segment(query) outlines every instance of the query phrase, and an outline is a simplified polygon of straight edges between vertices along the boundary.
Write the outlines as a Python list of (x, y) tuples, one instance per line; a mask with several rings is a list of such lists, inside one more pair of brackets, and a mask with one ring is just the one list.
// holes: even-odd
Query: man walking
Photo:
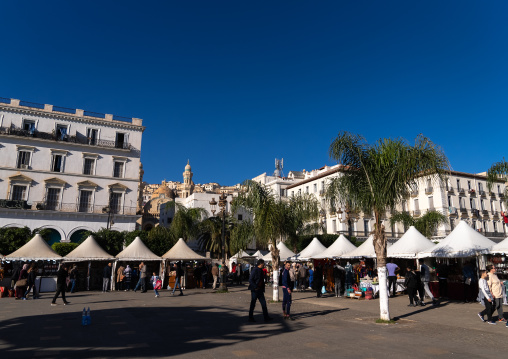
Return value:
[(430, 268), (424, 263), (426, 262), (422, 262), (420, 269), (421, 285), (419, 289), (419, 295), (421, 303), (424, 304), (424, 297), (425, 293), (429, 296), (432, 301), (432, 305), (437, 305), (437, 302), (429, 288), (430, 276)]
[(112, 263), (108, 263), (108, 264), (103, 270), (103, 287), (102, 292), (104, 293), (108, 291), (109, 291), (109, 286), (112, 273), (112, 267), (111, 269)]
[(263, 279), (263, 275), (264, 259), (258, 259), (256, 268), (255, 266), (252, 271), (249, 278), (249, 290), (251, 290), (251, 300), (249, 314), (249, 322), (255, 322), (253, 314), (256, 303), (258, 299), (262, 307), (263, 314), (265, 322), (270, 322), (273, 318), (269, 317), (267, 309), (266, 302), (264, 295), (265, 289), (265, 283)]
[(57, 281), (56, 292), (51, 303), (51, 306), (56, 306), (56, 300), (61, 293), (62, 298), (65, 306), (71, 303), (66, 300), (65, 293), (67, 285), (66, 281), (68, 273), (68, 268), (66, 264), (62, 264), (59, 269), (57, 273)]
[(291, 266), (290, 262), (286, 262), (282, 274), (282, 278), (283, 300), (282, 304), (283, 314), (283, 319), (289, 319), (294, 320), (290, 315), (290, 310), (292, 299), (291, 292), (291, 288), (293, 288), (293, 284), (290, 279), (289, 271)]
[(146, 267), (144, 264), (144, 262), (141, 262), (139, 266), (139, 279), (134, 289), (134, 293), (135, 292), (141, 287), (141, 292), (144, 293), (146, 292)]
[(175, 282), (174, 287), (172, 293), (173, 296), (178, 285), (180, 292), (179, 296), (183, 296), (182, 286), (180, 282), (181, 279), (183, 275), (183, 271), (182, 269), (181, 262), (177, 262), (175, 266)]
[(399, 271), (399, 267), (394, 263), (390, 261), (390, 262), (386, 264), (386, 266), (388, 273), (388, 294), (390, 291), (390, 287), (391, 289), (393, 285), (392, 293), (392, 296), (395, 297), (396, 295), (396, 285), (397, 279), (396, 272)]
[(504, 318), (503, 307), (503, 285), (495, 273), (496, 273), (496, 268), (492, 265), (488, 265), (487, 270), (489, 271), (488, 280), (488, 284), (490, 291), (494, 298), (493, 305), (493, 311), (497, 308), (498, 316), (498, 320), (502, 322), (507, 322)]
[(217, 281), (219, 273), (218, 263), (216, 263), (214, 267), (213, 265), (211, 271), (213, 278), (213, 282), (212, 289), (215, 290), (216, 288)]
[(334, 282), (335, 288), (335, 294), (337, 298), (341, 297), (342, 287), (342, 278), (345, 272), (345, 269), (337, 263), (336, 264), (333, 269)]

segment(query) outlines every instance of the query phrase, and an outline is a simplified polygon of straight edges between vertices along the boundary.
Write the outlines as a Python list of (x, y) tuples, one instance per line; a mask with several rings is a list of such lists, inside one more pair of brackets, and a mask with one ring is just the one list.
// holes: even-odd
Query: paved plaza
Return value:
[[(438, 308), (430, 306), (409, 309), (407, 297), (403, 296), (390, 299), (390, 310), (397, 324), (384, 325), (375, 323), (379, 311), (377, 300), (369, 301), (331, 297), (315, 298), (312, 292), (295, 293), (292, 310), (296, 321), (283, 321), (281, 313), (281, 304), (269, 303), (268, 308), (275, 321), (264, 324), (258, 303), (256, 309), (256, 323), (249, 323), (246, 316), (251, 295), (246, 286), (231, 287), (228, 294), (214, 293), (210, 290), (187, 290), (184, 296), (171, 296), (168, 291), (162, 291), (159, 299), (152, 293), (116, 292), (103, 294), (98, 292), (79, 292), (67, 296), (72, 305), (65, 306), (59, 297), (57, 307), (50, 306), (52, 294), (46, 292), (40, 300), (17, 301), (12, 298), (0, 298), (0, 348), (3, 358), (119, 358), (142, 357), (231, 358), (311, 358), (320, 357), (405, 358), (453, 357), (462, 358), (502, 356), (508, 352), (508, 330), (503, 323), (489, 325), (481, 322), (476, 314), (483, 307), (476, 303), (443, 302)], [(81, 327), (82, 308), (86, 306), (92, 309), (92, 325)], [(267, 296), (271, 296), (271, 289), (267, 288)]]

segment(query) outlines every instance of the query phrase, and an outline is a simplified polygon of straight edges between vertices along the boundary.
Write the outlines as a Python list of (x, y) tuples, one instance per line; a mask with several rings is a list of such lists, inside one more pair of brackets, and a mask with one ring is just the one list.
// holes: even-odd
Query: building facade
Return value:
[(142, 176), (140, 158), (142, 134), (144, 130), (141, 119), (128, 119), (107, 114), (103, 115), (78, 109), (70, 109), (48, 105), (29, 103), (13, 99), (0, 99), (0, 227), (12, 227), (47, 228), (51, 230), (52, 241), (80, 241), (83, 231), (96, 231), (104, 227), (122, 231), (135, 229), (139, 197), (138, 188)]

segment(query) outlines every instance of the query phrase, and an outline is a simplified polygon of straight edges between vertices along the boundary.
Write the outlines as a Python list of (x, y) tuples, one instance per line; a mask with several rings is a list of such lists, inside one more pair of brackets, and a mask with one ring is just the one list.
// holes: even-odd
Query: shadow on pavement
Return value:
[[(276, 316), (274, 321), (266, 324), (261, 321), (261, 315), (257, 316), (258, 323), (247, 323), (247, 312), (228, 308), (199, 306), (170, 308), (164, 307), (130, 307), (92, 311), (92, 322), (90, 326), (81, 326), (81, 311), (63, 312), (15, 318), (3, 321), (0, 326), (0, 346), (2, 350), (2, 357), (26, 358), (30, 357), (50, 358), (59, 357), (64, 358), (125, 357), (159, 357), (186, 354), (280, 334), (302, 330), (306, 326), (297, 322), (289, 326)], [(310, 312), (303, 315), (318, 315), (322, 312)]]
[(412, 311), (412, 312), (397, 316), (398, 317), (393, 318), (394, 321), (412, 316), (413, 315), (425, 312), (442, 307), (448, 305), (448, 302), (439, 302), (439, 305), (435, 306), (431, 304), (428, 304), (424, 307), (419, 307), (422, 309)]

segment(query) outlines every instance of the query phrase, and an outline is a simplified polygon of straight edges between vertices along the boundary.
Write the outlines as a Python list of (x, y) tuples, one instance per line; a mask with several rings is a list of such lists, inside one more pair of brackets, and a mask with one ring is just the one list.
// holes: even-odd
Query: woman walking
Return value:
[(20, 272), (18, 279), (15, 285), (16, 286), (15, 293), (15, 300), (19, 300), (23, 298), (27, 288), (28, 276), (28, 264), (24, 264), (21, 271)]
[(132, 271), (132, 270), (129, 265), (127, 265), (123, 273), (125, 277), (124, 278), (124, 284), (126, 289), (123, 290), (125, 291), (129, 291), (131, 287)]
[(494, 298), (491, 293), (487, 281), (487, 271), (481, 269), (480, 273), (479, 288), (484, 297), (483, 300), (485, 307), (485, 309), (481, 312), (477, 314), (484, 323), (485, 321), (484, 316), (487, 315), (487, 322), (490, 324), (497, 324), (492, 320), (492, 315), (495, 309), (493, 304), (494, 302)]
[(39, 297), (38, 292), (35, 285), (36, 283), (36, 275), (37, 277), (36, 266), (34, 262), (27, 271), (27, 289), (25, 293), (24, 294), (23, 300), (29, 299), (28, 298), (29, 294), (33, 287), (33, 299), (38, 299)]

